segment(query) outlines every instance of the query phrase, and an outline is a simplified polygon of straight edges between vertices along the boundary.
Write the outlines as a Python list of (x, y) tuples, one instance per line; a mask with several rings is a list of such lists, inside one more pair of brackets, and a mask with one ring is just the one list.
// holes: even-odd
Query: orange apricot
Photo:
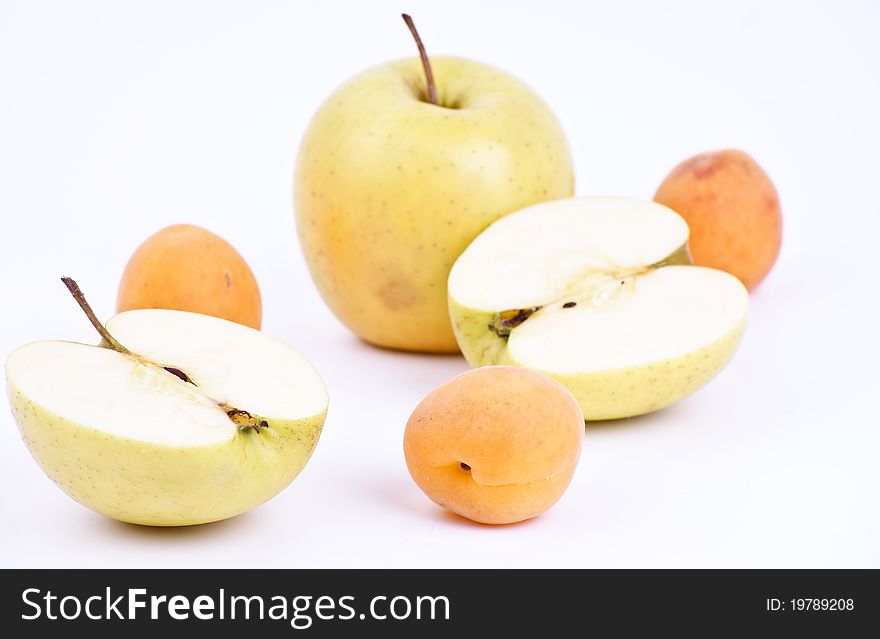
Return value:
[(528, 519), (543, 513), (560, 498), (571, 480), (580, 454), (584, 433), (584, 418), (577, 402), (564, 386), (544, 375), (527, 369), (507, 366), (494, 366), (475, 369), (459, 375), (431, 392), (417, 407), (407, 423), (404, 438), (404, 450), (407, 466), (415, 482), (430, 499), (451, 511), (475, 521), (488, 524), (508, 524)]
[(134, 309), (155, 308), (189, 311), (222, 318), (259, 329), (261, 325), (261, 298), (258, 285), (248, 265), (234, 247), (220, 237), (199, 226), (181, 224), (167, 227), (154, 234), (140, 245), (130, 259), (124, 271), (118, 291), (117, 312)]
[(695, 264), (724, 270), (738, 277), (749, 290), (753, 290), (767, 275), (777, 259), (782, 239), (782, 216), (777, 191), (767, 174), (748, 154), (737, 150), (724, 150), (694, 156), (675, 167), (658, 188), (654, 200), (675, 210), (688, 222), (690, 229), (689, 248)]

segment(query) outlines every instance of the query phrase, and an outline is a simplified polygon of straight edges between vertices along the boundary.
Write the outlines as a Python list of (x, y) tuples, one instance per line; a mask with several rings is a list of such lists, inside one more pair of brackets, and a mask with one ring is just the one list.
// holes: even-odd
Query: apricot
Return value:
[(690, 226), (689, 246), (694, 263), (726, 271), (738, 277), (749, 290), (753, 290), (767, 275), (777, 259), (782, 239), (782, 216), (777, 192), (769, 177), (749, 154), (736, 150), (723, 150), (694, 156), (675, 167), (658, 188), (653, 200), (671, 208), (683, 216)]
[(507, 366), (493, 366), (475, 369), (459, 375), (431, 392), (416, 408), (407, 424), (404, 437), (404, 450), (407, 466), (415, 482), (431, 500), (453, 512), (480, 523), (508, 524), (532, 518), (544, 512), (560, 498), (571, 480), (580, 454), (584, 433), (584, 418), (576, 400), (562, 385), (544, 375), (527, 369)]
[(222, 318), (259, 329), (261, 325), (261, 296), (256, 279), (242, 256), (225, 240), (205, 229), (197, 226), (181, 224), (167, 227), (152, 235), (137, 248), (125, 268), (118, 291), (117, 311), (151, 308), (189, 311)]

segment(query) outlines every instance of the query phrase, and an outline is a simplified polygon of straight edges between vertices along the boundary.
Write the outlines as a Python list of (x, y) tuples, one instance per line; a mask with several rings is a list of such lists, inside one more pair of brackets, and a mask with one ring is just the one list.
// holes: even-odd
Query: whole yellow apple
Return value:
[(453, 352), (458, 350), (448, 315), (446, 283), (452, 264), (469, 243), (494, 220), (528, 205), (573, 194), (573, 166), (565, 137), (553, 113), (527, 86), (508, 74), (490, 66), (455, 57), (431, 57), (437, 104), (428, 102), (425, 73), (419, 58), (392, 62), (361, 73), (339, 88), (320, 108), (309, 125), (301, 145), (295, 171), (294, 199), (299, 237), (308, 267), (323, 298), (338, 318), (365, 341), (384, 347), (414, 351)]

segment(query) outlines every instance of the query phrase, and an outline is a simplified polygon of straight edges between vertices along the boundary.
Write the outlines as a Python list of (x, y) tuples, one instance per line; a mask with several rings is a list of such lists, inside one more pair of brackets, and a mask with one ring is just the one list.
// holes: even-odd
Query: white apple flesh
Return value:
[(453, 266), (448, 283), (450, 311), (458, 344), (471, 366), (513, 364), (541, 371), (566, 385), (578, 400), (587, 420), (624, 418), (658, 410), (687, 396), (708, 382), (731, 358), (745, 329), (749, 294), (736, 278), (719, 270), (690, 266), (687, 252), (688, 226), (677, 213), (659, 204), (633, 199), (592, 197), (568, 199), (532, 206), (500, 219), (475, 239)]
[[(288, 485), (306, 464), (319, 438), (327, 409), (327, 393), (320, 376), (302, 356), (286, 345), (248, 327), (205, 315), (167, 310), (142, 310), (120, 313), (107, 323), (108, 332), (136, 356), (108, 348), (61, 341), (45, 341), (28, 344), (11, 353), (6, 364), (8, 394), (14, 415), (28, 448), (45, 473), (76, 501), (108, 517), (132, 523), (163, 526), (200, 524), (231, 517), (265, 502)], [(192, 381), (180, 379), (181, 371)]]

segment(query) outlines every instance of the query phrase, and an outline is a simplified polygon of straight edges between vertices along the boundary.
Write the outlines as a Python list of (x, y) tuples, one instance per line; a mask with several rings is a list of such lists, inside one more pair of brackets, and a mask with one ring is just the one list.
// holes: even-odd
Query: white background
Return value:
[[(150, 529), (106, 520), (70, 500), (44, 476), (25, 449), (10, 414), (0, 415), (0, 565), (97, 567), (514, 566), (880, 566), (880, 367), (878, 259), (880, 154), (880, 13), (877, 2), (473, 2), (140, 2), (10, 2), (0, 1), (0, 297), (3, 301), (0, 353), (37, 338), (63, 338), (94, 342), (95, 335), (57, 278), (64, 273), (78, 278), (102, 318), (113, 314), (119, 276), (138, 243), (166, 224), (186, 222), (202, 225), (230, 240), (248, 260), (263, 290), (265, 331), (299, 348), (323, 374), (332, 395), (329, 416), (314, 458), (291, 487), (267, 504), (227, 522), (185, 529)], [(776, 269), (753, 296), (749, 327), (737, 357), (718, 378), (694, 396), (663, 412), (623, 422), (589, 425), (582, 459), (571, 487), (556, 507), (536, 520), (509, 527), (483, 527), (447, 514), (427, 500), (409, 478), (402, 454), (402, 430), (413, 407), (435, 386), (467, 368), (461, 357), (396, 354), (366, 346), (341, 326), (322, 303), (305, 269), (295, 234), (291, 199), (292, 168), (299, 139), (311, 115), (335, 86), (365, 67), (415, 53), (399, 11), (412, 11), (430, 53), (454, 53), (500, 66), (527, 81), (557, 112), (573, 149), (579, 194), (625, 194), (649, 198), (668, 170), (692, 153), (726, 147), (741, 147), (759, 160), (779, 188), (785, 216), (784, 247)]]

